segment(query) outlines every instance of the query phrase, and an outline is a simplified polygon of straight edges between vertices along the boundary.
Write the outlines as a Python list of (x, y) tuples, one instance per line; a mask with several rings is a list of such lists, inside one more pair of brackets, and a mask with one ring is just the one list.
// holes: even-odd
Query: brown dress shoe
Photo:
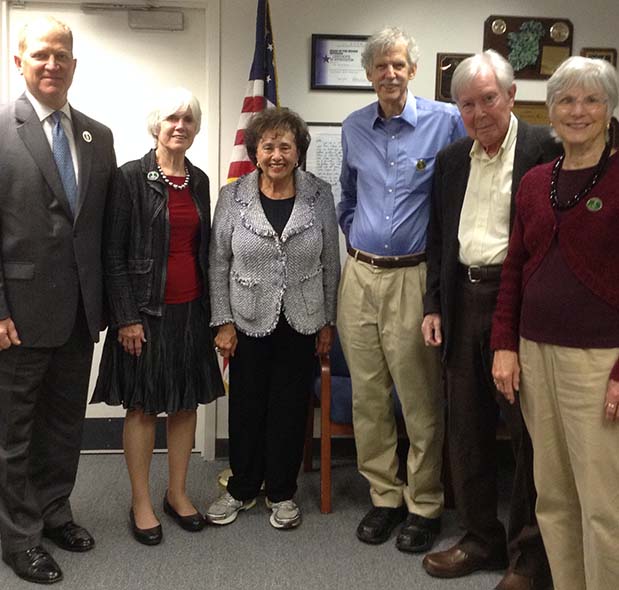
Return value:
[(534, 578), (518, 574), (513, 571), (508, 571), (498, 585), (496, 586), (495, 590), (550, 590), (552, 587), (552, 581), (546, 576), (542, 579)]
[(505, 569), (508, 564), (506, 558), (484, 558), (468, 552), (457, 545), (447, 550), (428, 554), (424, 558), (422, 564), (426, 572), (431, 576), (443, 578), (453, 578), (465, 576), (479, 570), (498, 570)]

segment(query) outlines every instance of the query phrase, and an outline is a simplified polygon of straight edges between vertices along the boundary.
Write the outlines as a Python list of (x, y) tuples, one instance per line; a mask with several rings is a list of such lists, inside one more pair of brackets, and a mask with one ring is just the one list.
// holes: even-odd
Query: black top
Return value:
[(293, 210), (295, 200), (295, 196), (284, 199), (273, 199), (267, 196), (260, 190), (260, 198), (262, 206), (268, 221), (279, 236), (281, 237), (283, 231)]

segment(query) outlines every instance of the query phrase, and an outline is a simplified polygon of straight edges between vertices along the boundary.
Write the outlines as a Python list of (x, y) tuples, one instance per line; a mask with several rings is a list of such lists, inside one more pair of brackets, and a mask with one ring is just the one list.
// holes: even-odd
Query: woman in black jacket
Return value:
[(167, 430), (169, 477), (168, 489), (163, 499), (163, 510), (185, 530), (198, 532), (206, 523), (186, 494), (185, 481), (195, 433), (197, 404), (210, 402), (224, 392), (209, 325), (210, 315), (208, 285), (208, 250), (210, 231), (209, 177), (190, 163), (185, 154), (200, 129), (201, 112), (198, 100), (185, 89), (174, 89), (164, 95), (158, 108), (149, 115), (148, 126), (157, 146), (139, 160), (129, 162), (120, 168), (119, 188), (108, 207), (106, 215), (105, 274), (110, 323), (93, 400), (127, 408), (123, 437), (124, 450), (132, 488), (131, 526), (135, 538), (143, 544), (156, 545), (163, 539), (161, 525), (154, 512), (149, 489), (149, 469), (154, 446), (156, 415), (167, 412)]

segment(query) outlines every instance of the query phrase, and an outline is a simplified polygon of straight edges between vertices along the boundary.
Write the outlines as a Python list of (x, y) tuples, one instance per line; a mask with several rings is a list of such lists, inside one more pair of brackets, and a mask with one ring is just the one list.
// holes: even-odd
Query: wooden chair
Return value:
[[(309, 403), (308, 421), (306, 427), (306, 441), (304, 455), (304, 471), (311, 471), (313, 467), (312, 456), (314, 409), (320, 406), (320, 509), (322, 513), (330, 513), (332, 509), (332, 437), (337, 436), (353, 436), (352, 413), (352, 388), (349, 370), (345, 360), (338, 337), (336, 332), (330, 355), (321, 355), (319, 362), (319, 374), (315, 380), (315, 389)], [(395, 404), (399, 431), (403, 432), (400, 405), (398, 400)]]

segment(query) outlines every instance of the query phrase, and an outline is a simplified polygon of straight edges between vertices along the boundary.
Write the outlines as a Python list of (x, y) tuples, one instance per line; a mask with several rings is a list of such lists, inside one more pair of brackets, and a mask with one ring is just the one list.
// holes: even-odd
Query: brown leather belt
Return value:
[(460, 264), (459, 267), (461, 272), (470, 283), (491, 282), (499, 282), (501, 277), (502, 264), (481, 266), (477, 265), (467, 266)]
[(353, 248), (349, 246), (347, 249), (348, 254), (355, 259), (366, 263), (376, 267), (385, 268), (390, 268), (413, 267), (418, 265), (426, 260), (426, 256), (425, 252), (415, 254), (399, 256), (372, 256)]

